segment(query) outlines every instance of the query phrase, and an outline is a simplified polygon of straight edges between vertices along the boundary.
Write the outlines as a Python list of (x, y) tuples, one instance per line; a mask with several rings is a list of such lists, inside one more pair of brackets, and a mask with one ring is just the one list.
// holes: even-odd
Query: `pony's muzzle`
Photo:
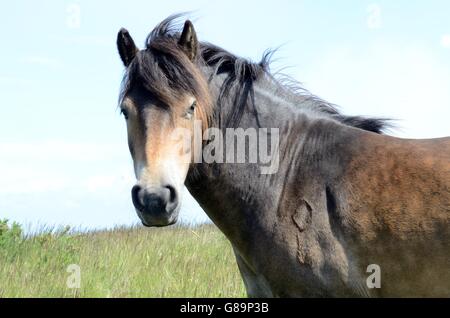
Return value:
[(178, 216), (179, 204), (177, 189), (169, 185), (162, 187), (143, 188), (141, 185), (135, 185), (132, 189), (131, 193), (132, 195), (132, 200), (138, 214), (144, 226), (165, 226), (170, 225), (176, 222)]

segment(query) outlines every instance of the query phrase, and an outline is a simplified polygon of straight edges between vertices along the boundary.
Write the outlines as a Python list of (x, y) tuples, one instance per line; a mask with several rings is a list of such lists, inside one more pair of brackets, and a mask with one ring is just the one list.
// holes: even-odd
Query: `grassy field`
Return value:
[[(0, 297), (245, 297), (245, 291), (228, 241), (212, 224), (194, 228), (173, 227), (158, 229), (135, 228), (76, 234), (64, 230), (54, 233), (48, 232), (28, 237), (24, 237), (19, 226), (0, 221)], [(70, 263), (79, 266), (80, 288), (69, 288), (67, 282), (73, 287), (76, 282), (76, 272), (67, 272)]]

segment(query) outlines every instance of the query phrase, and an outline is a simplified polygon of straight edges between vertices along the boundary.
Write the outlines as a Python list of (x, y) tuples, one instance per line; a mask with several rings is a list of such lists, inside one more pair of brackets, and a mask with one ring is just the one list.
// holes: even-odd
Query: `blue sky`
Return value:
[[(450, 3), (446, 1), (316, 1), (127, 1), (3, 1), (0, 5), (2, 36), (0, 67), (1, 114), (0, 119), (0, 217), (17, 221), (27, 226), (68, 224), (85, 228), (102, 228), (136, 223), (137, 219), (130, 200), (130, 189), (134, 182), (131, 161), (126, 144), (125, 123), (116, 109), (118, 90), (123, 71), (115, 46), (116, 34), (120, 27), (127, 27), (138, 45), (143, 45), (146, 36), (157, 23), (172, 13), (190, 11), (200, 39), (219, 45), (239, 55), (257, 60), (266, 49), (281, 46), (274, 69), (289, 65), (285, 72), (302, 82), (306, 88), (323, 98), (339, 105), (344, 113), (393, 117), (399, 119), (394, 135), (411, 138), (425, 138), (449, 135), (450, 99)], [(182, 222), (201, 222), (208, 219), (191, 198), (185, 198), (182, 214)]]

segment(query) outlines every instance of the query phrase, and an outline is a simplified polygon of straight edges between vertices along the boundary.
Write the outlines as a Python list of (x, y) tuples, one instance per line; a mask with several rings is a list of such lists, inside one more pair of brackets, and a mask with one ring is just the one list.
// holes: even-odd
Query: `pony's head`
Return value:
[(117, 43), (120, 56), (126, 68), (120, 100), (120, 107), (127, 124), (129, 150), (134, 162), (134, 169), (137, 181), (131, 192), (134, 206), (143, 224), (147, 226), (166, 226), (176, 222), (180, 206), (182, 188), (189, 169), (192, 156), (191, 145), (193, 141), (194, 121), (201, 120), (204, 129), (208, 125), (211, 106), (207, 83), (201, 71), (198, 57), (199, 45), (193, 25), (187, 20), (181, 33), (170, 30), (169, 18), (153, 30), (148, 37), (145, 49), (139, 51), (127, 30), (121, 29), (118, 34)]

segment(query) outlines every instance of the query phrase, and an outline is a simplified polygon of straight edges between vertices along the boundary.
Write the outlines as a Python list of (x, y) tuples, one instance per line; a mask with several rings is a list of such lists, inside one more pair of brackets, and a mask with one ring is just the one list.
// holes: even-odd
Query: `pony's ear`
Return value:
[(194, 27), (191, 21), (187, 20), (184, 25), (184, 27), (178, 43), (191, 61), (192, 61), (196, 58), (198, 49), (198, 42), (196, 33), (194, 29)]
[(119, 53), (120, 56), (122, 61), (126, 67), (129, 65), (136, 55), (138, 51), (138, 49), (135, 44), (129, 33), (126, 29), (122, 28), (121, 28), (118, 34), (117, 39), (117, 45)]

